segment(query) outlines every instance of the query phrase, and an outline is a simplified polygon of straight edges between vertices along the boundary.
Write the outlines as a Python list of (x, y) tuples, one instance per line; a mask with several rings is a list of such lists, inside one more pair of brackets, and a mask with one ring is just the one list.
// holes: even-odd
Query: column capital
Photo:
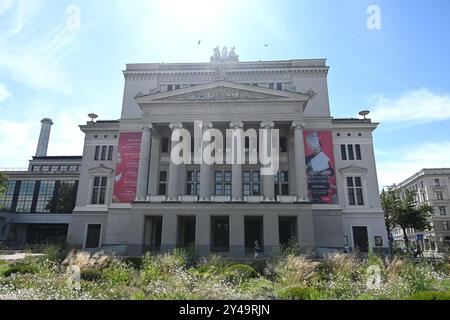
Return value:
[(142, 126), (142, 131), (152, 131), (154, 127), (152, 123), (148, 124), (146, 124)]
[(232, 123), (231, 121), (229, 125), (231, 129), (243, 129), (244, 125), (244, 123), (240, 121), (233, 121)]
[(292, 128), (295, 129), (303, 129), (305, 127), (306, 123), (304, 121), (300, 121), (296, 120), (298, 121), (293, 121), (291, 125)]
[(262, 122), (261, 122), (260, 126), (262, 127), (260, 128), (267, 129), (271, 129), (275, 127), (275, 123), (272, 121), (264, 121)]
[(200, 124), (200, 128), (203, 130), (208, 130), (213, 128), (214, 126), (214, 124), (212, 122), (208, 121), (202, 121)]
[(183, 127), (183, 123), (179, 122), (175, 122), (177, 123), (171, 123), (169, 124), (169, 128), (173, 131), (178, 129), (182, 129)]

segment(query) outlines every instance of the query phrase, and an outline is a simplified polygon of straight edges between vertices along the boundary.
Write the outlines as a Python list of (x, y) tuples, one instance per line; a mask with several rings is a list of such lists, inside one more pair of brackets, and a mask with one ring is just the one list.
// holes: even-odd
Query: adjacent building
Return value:
[(59, 243), (66, 241), (68, 231), (76, 199), (82, 156), (47, 156), (47, 150), (50, 133), (50, 128), (53, 123), (50, 119), (42, 119), (41, 132), (36, 154), (29, 163), (28, 168), (20, 169), (12, 169), (3, 171), (9, 178), (6, 192), (0, 199), (0, 242), (6, 242), (10, 247), (21, 246), (28, 244)]
[[(387, 249), (387, 238), (379, 195), (372, 135), (378, 124), (366, 118), (337, 119), (331, 116), (328, 92), (327, 77), (329, 69), (324, 59), (241, 62), (235, 52), (224, 48), (221, 53), (217, 48), (208, 63), (157, 63), (129, 64), (124, 72), (125, 84), (121, 119), (108, 121), (90, 121), (79, 127), (86, 134), (80, 170), (72, 180), (78, 180), (76, 204), (70, 218), (67, 239), (73, 245), (85, 248), (110, 248), (122, 254), (139, 255), (147, 251), (166, 251), (177, 247), (194, 248), (203, 254), (215, 252), (237, 256), (252, 254), (258, 245), (266, 255), (295, 239), (304, 250), (321, 254), (348, 246), (366, 252), (370, 249), (381, 252)], [(202, 152), (208, 148), (204, 140), (196, 141), (195, 131), (207, 132), (211, 130), (226, 137), (227, 130), (242, 129), (245, 161), (239, 164), (198, 162), (176, 163), (170, 154), (178, 145), (171, 133), (181, 129), (192, 135), (190, 154), (193, 158), (198, 147)], [(250, 156), (265, 146), (252, 144), (251, 130), (266, 129), (269, 134), (278, 130), (279, 140), (269, 143), (269, 150), (276, 148), (279, 154), (279, 169), (272, 175), (263, 174), (264, 164), (250, 162)], [(212, 151), (225, 157), (233, 150), (225, 143)], [(10, 219), (19, 215), (10, 210)], [(44, 178), (54, 180), (54, 174)]]
[[(407, 235), (414, 247), (420, 247), (426, 256), (434, 256), (444, 253), (450, 253), (450, 179), (450, 168), (438, 168), (434, 169), (423, 169), (394, 187), (400, 190), (408, 190), (416, 193), (416, 199), (417, 203), (426, 203), (432, 207), (431, 230), (421, 230), (407, 229)], [(397, 246), (404, 247), (404, 237), (403, 232), (400, 228), (396, 228), (393, 232), (394, 240)]]

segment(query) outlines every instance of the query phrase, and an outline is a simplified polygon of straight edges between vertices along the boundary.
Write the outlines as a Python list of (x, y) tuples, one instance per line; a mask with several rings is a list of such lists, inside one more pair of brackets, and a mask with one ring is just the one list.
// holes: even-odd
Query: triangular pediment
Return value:
[(168, 92), (157, 93), (135, 98), (139, 104), (166, 103), (207, 102), (247, 101), (259, 101), (263, 100), (270, 101), (274, 100), (279, 101), (296, 101), (305, 103), (309, 100), (310, 96), (306, 94), (269, 89), (261, 87), (222, 81), (219, 81), (210, 83), (176, 90)]

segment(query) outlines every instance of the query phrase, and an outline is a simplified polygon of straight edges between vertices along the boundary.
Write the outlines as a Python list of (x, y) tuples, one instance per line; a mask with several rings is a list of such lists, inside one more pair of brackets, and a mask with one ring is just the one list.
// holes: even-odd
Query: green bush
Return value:
[(44, 248), (43, 253), (45, 258), (52, 262), (57, 263), (61, 263), (67, 256), (69, 252), (68, 247), (65, 245), (49, 245)]
[(33, 274), (38, 273), (38, 269), (36, 265), (34, 264), (23, 262), (19, 262), (21, 263), (15, 263), (2, 270), (1, 273), (4, 277), (8, 277), (12, 275), (13, 274)]
[(133, 277), (133, 269), (124, 263), (122, 262), (114, 262), (104, 270), (103, 271), (103, 278), (110, 281), (114, 285), (128, 285), (132, 279)]
[(228, 266), (224, 271), (224, 274), (226, 278), (233, 281), (246, 280), (251, 278), (255, 278), (258, 275), (256, 271), (252, 266), (245, 264), (236, 264)]
[(325, 298), (324, 294), (317, 290), (317, 289), (306, 287), (291, 287), (293, 288), (288, 288), (280, 290), (277, 295), (279, 299), (286, 300), (320, 300)]
[(450, 264), (448, 263), (441, 263), (435, 266), (435, 267), (437, 271), (443, 273), (447, 275), (450, 275)]
[(130, 266), (131, 266), (136, 269), (138, 269), (142, 268), (143, 264), (143, 257), (127, 257), (123, 259), (123, 263), (124, 262)]
[(450, 300), (450, 292), (426, 291), (428, 292), (419, 292), (412, 295), (407, 299), (409, 300)]
[(415, 263), (411, 262), (407, 262), (405, 266), (400, 273), (400, 277), (402, 281), (407, 287), (411, 294), (418, 292), (423, 292), (435, 290), (437, 285), (438, 285), (436, 275), (434, 268), (431, 263), (425, 262)]
[(90, 269), (85, 269), (81, 270), (81, 274), (80, 275), (82, 280), (89, 281), (96, 281), (101, 280), (103, 276), (102, 271), (92, 268), (88, 268)]

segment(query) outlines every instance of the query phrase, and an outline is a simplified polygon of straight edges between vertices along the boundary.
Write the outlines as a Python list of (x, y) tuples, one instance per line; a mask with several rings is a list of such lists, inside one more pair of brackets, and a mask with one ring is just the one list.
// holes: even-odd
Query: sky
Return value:
[(326, 58), (330, 67), (329, 88), (331, 112), (334, 117), (357, 117), (360, 110), (367, 109), (371, 111), (370, 117), (381, 124), (373, 134), (380, 187), (400, 182), (421, 169), (433, 167), (450, 167), (450, 18), (450, 0), (415, 1), (401, 0), (284, 0), (280, 1), (250, 0), (99, 0), (92, 1), (36, 0), (0, 0), (0, 168), (24, 168), (35, 151), (42, 117), (50, 117), (54, 120), (49, 147), (49, 155), (81, 155), (84, 136), (77, 126), (86, 122), (88, 113), (95, 112), (103, 119), (118, 119), (120, 115), (124, 81), (122, 73), (126, 63), (161, 62), (208, 62), (215, 46), (235, 46), (241, 61), (316, 58)]

